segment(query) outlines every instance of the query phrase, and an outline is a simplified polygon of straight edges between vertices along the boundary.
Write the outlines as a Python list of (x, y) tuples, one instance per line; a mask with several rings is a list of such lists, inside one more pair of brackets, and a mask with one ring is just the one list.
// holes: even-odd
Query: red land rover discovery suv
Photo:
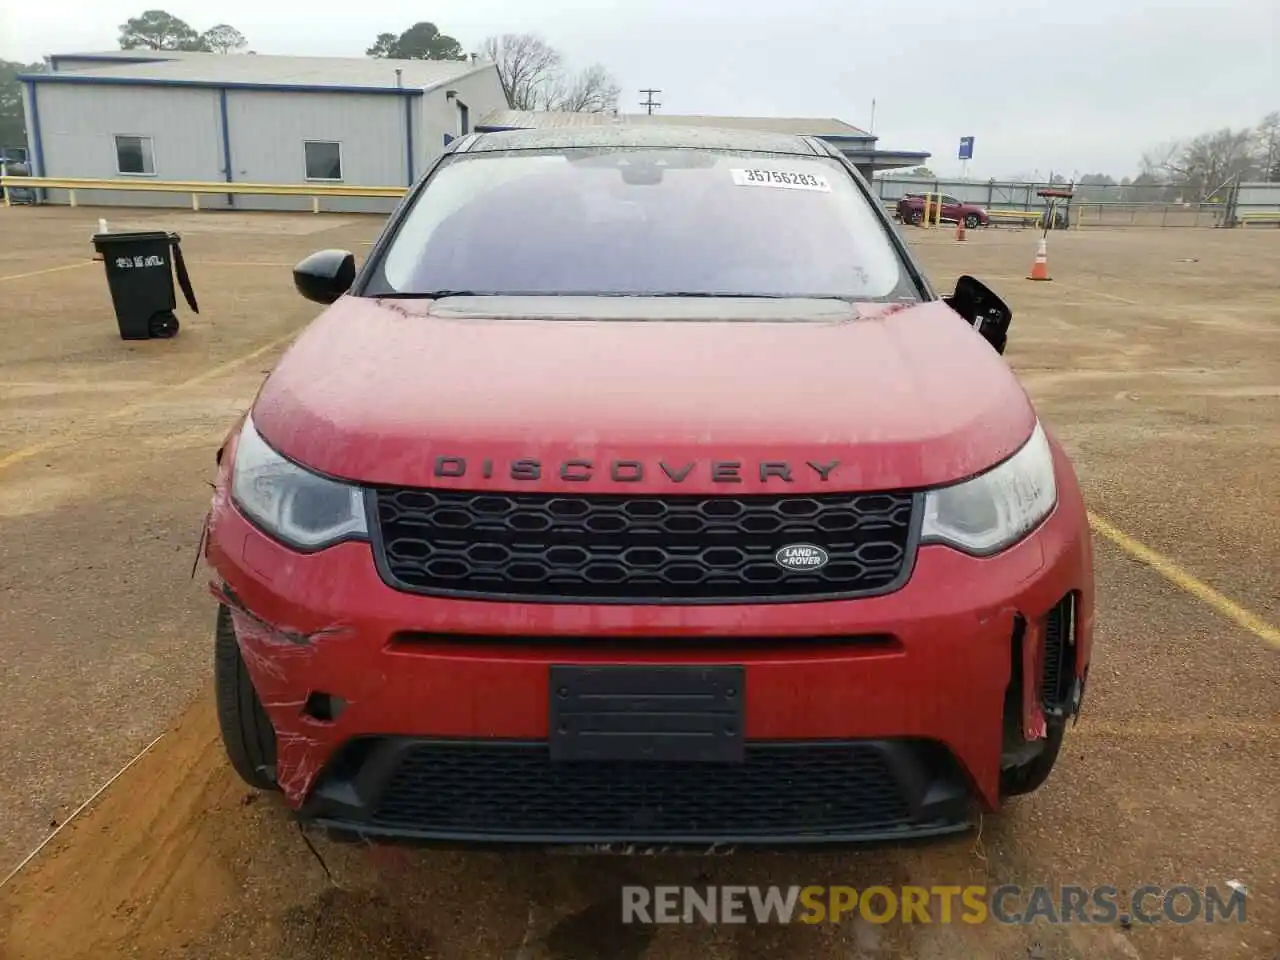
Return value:
[(982, 283), (964, 276), (949, 297), (935, 294), (863, 180), (835, 150), (819, 140), (728, 131), (618, 128), (476, 134), (456, 142), (394, 213), (361, 269), (347, 251), (319, 251), (294, 270), (299, 291), (329, 306), (294, 343), (222, 446), (205, 550), (214, 572), (217, 703), (228, 759), (248, 784), (279, 791), (299, 816), (341, 835), (402, 840), (668, 845), (839, 842), (944, 834), (1045, 781), (1082, 697), (1090, 659), (1094, 590), (1086, 515), (1072, 468), (1001, 356), (1011, 314)]

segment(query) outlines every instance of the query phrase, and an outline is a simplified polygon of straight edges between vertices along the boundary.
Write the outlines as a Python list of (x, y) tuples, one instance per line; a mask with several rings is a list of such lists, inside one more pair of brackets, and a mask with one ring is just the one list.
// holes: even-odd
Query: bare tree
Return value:
[(607, 112), (616, 109), (621, 88), (612, 75), (600, 64), (590, 66), (573, 76), (565, 72), (562, 54), (536, 34), (524, 33), (490, 37), (483, 44), (484, 55), (496, 64), (504, 92), (512, 109), (526, 111)]
[(551, 87), (546, 109), (566, 112), (603, 113), (616, 110), (620, 94), (620, 87), (611, 74), (599, 63), (586, 68), (572, 78), (561, 78)]
[(547, 103), (548, 88), (559, 80), (562, 63), (561, 54), (537, 35), (525, 33), (496, 36), (485, 39), (483, 50), (486, 57), (495, 63), (508, 103), (512, 109), (526, 111), (538, 109)]
[(1246, 178), (1256, 172), (1255, 132), (1248, 128), (1237, 130), (1224, 128), (1218, 131), (1202, 134), (1186, 142), (1170, 142), (1143, 156), (1143, 172), (1153, 174), (1181, 187), (1184, 200), (1206, 201), (1233, 180)]
[(1269, 182), (1280, 182), (1280, 111), (1273, 111), (1265, 116), (1254, 129), (1257, 142), (1257, 151), (1261, 178)]

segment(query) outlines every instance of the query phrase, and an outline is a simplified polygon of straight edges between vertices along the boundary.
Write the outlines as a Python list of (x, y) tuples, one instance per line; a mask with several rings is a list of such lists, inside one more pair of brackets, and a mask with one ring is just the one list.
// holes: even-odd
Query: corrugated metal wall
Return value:
[(1251, 212), (1260, 213), (1280, 212), (1280, 183), (1259, 183), (1240, 183), (1236, 201), (1237, 213), (1244, 213)]
[[(43, 171), (49, 177), (119, 178), (114, 137), (118, 134), (152, 137), (157, 180), (222, 181), (222, 137), (218, 92), (212, 89), (81, 84), (37, 83)], [(182, 195), (98, 191), (77, 198), (85, 203), (140, 206), (188, 206), (191, 198)], [(223, 194), (202, 198), (202, 206), (227, 206)], [(49, 202), (66, 202), (65, 191), (49, 191)]]
[[(341, 143), (343, 183), (366, 186), (404, 186), (408, 183), (405, 102), (401, 96), (242, 90), (227, 91), (233, 179), (246, 182), (297, 184), (305, 183), (304, 144), (305, 140), (329, 140)], [(309, 197), (237, 197), (237, 207), (276, 210), (311, 210)], [(322, 201), (326, 210), (391, 211), (394, 201), (371, 198), (327, 198)]]
[[(244, 182), (305, 184), (304, 140), (331, 140), (341, 143), (343, 184), (404, 187), (422, 176), (444, 149), (446, 135), (461, 135), (459, 102), (467, 105), (471, 128), (482, 116), (506, 104), (496, 70), (490, 68), (419, 96), (232, 89), (225, 92), (232, 181)], [(117, 179), (114, 135), (127, 134), (152, 137), (157, 179), (217, 182), (226, 179), (220, 89), (133, 85), (37, 83), (45, 175)], [(94, 191), (77, 196), (81, 204), (188, 207), (190, 195)], [(237, 196), (230, 205), (245, 210), (311, 210), (310, 197)], [(389, 213), (398, 201), (374, 198), (322, 198), (325, 211)], [(201, 195), (201, 208), (226, 208), (229, 204), (225, 194)], [(48, 202), (66, 203), (66, 191), (48, 191)], [(413, 161), (410, 165), (407, 130), (411, 125)], [(454, 99), (447, 98), (447, 90), (457, 91)]]
[[(445, 147), (445, 136), (458, 137), (465, 132), (461, 129), (459, 102), (466, 105), (471, 130), (464, 131), (470, 133), (481, 118), (493, 111), (508, 107), (495, 67), (475, 73), (447, 84), (445, 89), (432, 91), (427, 94), (422, 105), (426, 134), (418, 148), (420, 160), (419, 175), (439, 158)], [(451, 100), (446, 96), (449, 90), (456, 91), (456, 97)]]

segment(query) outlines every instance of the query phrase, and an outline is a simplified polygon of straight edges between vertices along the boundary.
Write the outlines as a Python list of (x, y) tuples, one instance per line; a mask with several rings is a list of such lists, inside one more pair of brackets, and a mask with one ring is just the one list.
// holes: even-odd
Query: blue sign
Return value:
[(971, 136), (967, 136), (960, 139), (958, 159), (963, 160), (968, 160), (972, 158), (975, 137)]

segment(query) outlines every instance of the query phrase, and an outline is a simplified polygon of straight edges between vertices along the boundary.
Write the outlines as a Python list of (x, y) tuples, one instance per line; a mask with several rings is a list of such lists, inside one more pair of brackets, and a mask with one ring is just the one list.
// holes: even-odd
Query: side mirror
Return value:
[(975, 328), (999, 353), (1003, 354), (1012, 317), (1012, 310), (991, 289), (973, 277), (965, 275), (960, 277), (951, 296), (942, 298), (948, 305)]
[(355, 279), (356, 269), (354, 254), (344, 250), (330, 249), (315, 252), (300, 262), (293, 268), (293, 278), (296, 289), (304, 298), (323, 304), (331, 304), (348, 291)]

